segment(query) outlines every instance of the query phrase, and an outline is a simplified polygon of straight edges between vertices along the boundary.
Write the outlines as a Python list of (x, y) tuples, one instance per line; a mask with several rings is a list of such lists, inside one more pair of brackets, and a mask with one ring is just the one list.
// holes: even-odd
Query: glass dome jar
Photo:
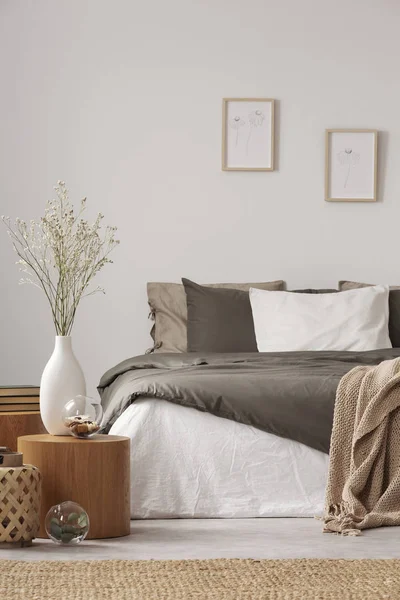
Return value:
[(85, 396), (79, 395), (66, 403), (62, 412), (62, 419), (65, 426), (73, 436), (80, 438), (89, 438), (99, 431), (103, 414), (102, 407), (99, 400)]
[(67, 501), (54, 506), (48, 511), (45, 521), (45, 529), (50, 539), (56, 543), (61, 544), (77, 544), (86, 538), (89, 531), (89, 518), (85, 510), (77, 503), (71, 501)]

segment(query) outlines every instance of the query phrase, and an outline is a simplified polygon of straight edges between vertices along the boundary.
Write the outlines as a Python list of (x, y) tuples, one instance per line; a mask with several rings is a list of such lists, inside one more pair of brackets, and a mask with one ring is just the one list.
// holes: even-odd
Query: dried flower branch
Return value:
[(57, 199), (47, 202), (44, 216), (37, 222), (32, 220), (29, 224), (18, 218), (12, 223), (9, 217), (1, 216), (18, 258), (17, 264), (25, 276), (19, 282), (33, 284), (44, 292), (50, 305), (57, 335), (64, 336), (70, 335), (79, 303), (82, 298), (104, 291), (101, 287), (90, 288), (91, 281), (100, 270), (108, 263), (112, 263), (108, 256), (119, 242), (115, 237), (116, 227), (108, 226), (103, 230), (101, 224), (104, 217), (100, 212), (92, 225), (82, 218), (86, 205), (86, 199), (81, 200), (79, 213), (75, 215), (64, 181), (59, 181), (55, 188)]

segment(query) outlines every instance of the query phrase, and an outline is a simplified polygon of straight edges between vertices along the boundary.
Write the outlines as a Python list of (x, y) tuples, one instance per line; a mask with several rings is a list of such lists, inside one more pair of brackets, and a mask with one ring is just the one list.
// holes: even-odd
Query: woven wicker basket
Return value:
[(0, 544), (7, 543), (13, 543), (22, 546), (31, 545), (39, 530), (40, 522), (41, 478), (40, 472), (36, 467), (29, 465), (24, 465), (19, 467), (0, 467)]

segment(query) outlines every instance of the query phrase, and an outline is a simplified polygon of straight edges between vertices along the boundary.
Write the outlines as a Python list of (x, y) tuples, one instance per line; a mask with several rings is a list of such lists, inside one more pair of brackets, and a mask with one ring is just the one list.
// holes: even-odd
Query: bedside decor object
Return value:
[(72, 338), (69, 336), (56, 336), (54, 351), (43, 372), (41, 380), (41, 394), (40, 409), (43, 422), (48, 432), (54, 435), (65, 435), (65, 430), (62, 418), (62, 411), (65, 404), (66, 400), (77, 394), (86, 394), (86, 385), (83, 372), (72, 350)]
[(274, 167), (274, 100), (267, 98), (224, 98), (223, 103), (222, 160), (222, 170), (251, 171), (272, 171)]
[(43, 480), (42, 487), (41, 520), (38, 537), (47, 538), (45, 526), (45, 517), (52, 506), (60, 504), (67, 498), (83, 507), (90, 517), (90, 528), (86, 539), (97, 539), (124, 536), (130, 534), (130, 439), (127, 437), (97, 434), (91, 439), (78, 439), (69, 435), (65, 436), (37, 435), (20, 437), (18, 441), (18, 450), (24, 454), (25, 461), (34, 463), (41, 471)]
[(59, 181), (55, 189), (57, 198), (47, 203), (44, 216), (38, 222), (32, 221), (28, 223), (18, 218), (12, 223), (10, 217), (2, 217), (15, 251), (19, 259), (17, 263), (25, 276), (19, 282), (33, 284), (44, 292), (50, 306), (56, 333), (56, 340), (54, 352), (43, 372), (41, 381), (40, 408), (43, 422), (48, 432), (54, 435), (64, 435), (65, 431), (61, 416), (62, 409), (67, 401), (77, 395), (86, 393), (85, 379), (81, 368), (73, 353), (70, 336), (79, 304), (82, 298), (104, 291), (101, 287), (89, 288), (94, 276), (108, 263), (113, 262), (107, 257), (119, 242), (115, 237), (116, 228), (108, 226), (103, 230), (101, 224), (103, 216), (100, 212), (92, 224), (82, 218), (86, 205), (86, 198), (81, 201), (79, 211), (75, 214), (64, 182)]
[(62, 419), (67, 430), (75, 437), (84, 439), (91, 437), (99, 431), (103, 412), (100, 401), (100, 399), (96, 399), (85, 396), (79, 395), (67, 403), (64, 408), (62, 414)]
[(58, 544), (69, 544), (74, 545), (79, 543), (85, 539), (89, 530), (89, 517), (85, 510), (77, 503), (70, 501), (66, 501), (54, 506), (47, 512), (45, 523), (46, 532), (51, 540)]
[(8, 448), (0, 447), (0, 546), (11, 544), (22, 546), (30, 546), (37, 535), (40, 523), (41, 476), (40, 472), (36, 467), (29, 465), (23, 465), (23, 459), (22, 454), (13, 452)]
[(40, 388), (35, 386), (0, 386), (0, 412), (14, 412), (35, 411), (39, 411), (39, 400)]
[(327, 129), (325, 143), (325, 201), (344, 201), (373, 202), (377, 200), (377, 149), (378, 131), (373, 129)]

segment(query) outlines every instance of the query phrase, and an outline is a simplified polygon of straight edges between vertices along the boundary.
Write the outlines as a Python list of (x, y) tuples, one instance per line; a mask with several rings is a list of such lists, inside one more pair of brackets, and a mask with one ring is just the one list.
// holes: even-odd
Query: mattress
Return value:
[(131, 518), (136, 519), (169, 518), (243, 518), (266, 517), (314, 517), (322, 514), (328, 465), (328, 455), (297, 442), (266, 433), (256, 428), (158, 399), (147, 398), (137, 400), (124, 411), (111, 428), (110, 433), (131, 437)]

